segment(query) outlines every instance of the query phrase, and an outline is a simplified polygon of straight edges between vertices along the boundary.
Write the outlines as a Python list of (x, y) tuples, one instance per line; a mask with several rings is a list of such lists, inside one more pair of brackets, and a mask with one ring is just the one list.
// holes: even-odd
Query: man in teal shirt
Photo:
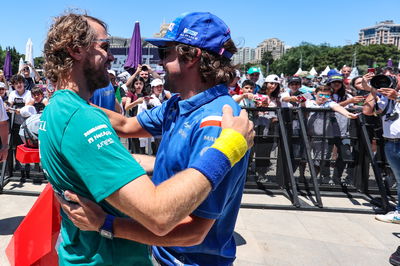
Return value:
[[(101, 233), (82, 231), (75, 227), (66, 213), (62, 212), (61, 244), (58, 249), (60, 265), (150, 265), (151, 261), (145, 245), (113, 237), (113, 216), (129, 216), (143, 226), (142, 231), (149, 231), (156, 237), (168, 234), (206, 198), (210, 191), (216, 189), (225, 175), (245, 153), (252, 140), (253, 132), (249, 130), (252, 126), (244, 115), (234, 118), (226, 114), (222, 120), (223, 132), (213, 145), (193, 163), (193, 168), (184, 169), (169, 180), (155, 187), (143, 169), (132, 157), (119, 141), (107, 117), (104, 112), (89, 105), (88, 100), (96, 89), (106, 86), (109, 82), (107, 70), (114, 58), (109, 50), (109, 41), (105, 23), (95, 18), (86, 15), (69, 14), (56, 18), (49, 31), (44, 49), (46, 74), (49, 79), (60, 91), (56, 92), (42, 115), (39, 134), (41, 162), (45, 173), (56, 192), (62, 195), (68, 189), (97, 202), (109, 215), (98, 226)], [(137, 134), (146, 138), (151, 135), (138, 125)], [(229, 145), (233, 137), (240, 142), (236, 145)]]

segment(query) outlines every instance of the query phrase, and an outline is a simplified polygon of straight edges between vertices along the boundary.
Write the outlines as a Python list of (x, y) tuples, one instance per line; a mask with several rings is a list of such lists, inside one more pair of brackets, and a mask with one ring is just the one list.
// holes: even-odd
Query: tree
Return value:
[[(263, 67), (263, 68), (267, 69), (267, 66), (270, 66), (273, 62), (274, 60), (271, 52), (269, 51), (267, 51), (262, 54), (261, 64)], [(266, 74), (268, 74), (267, 72)]]

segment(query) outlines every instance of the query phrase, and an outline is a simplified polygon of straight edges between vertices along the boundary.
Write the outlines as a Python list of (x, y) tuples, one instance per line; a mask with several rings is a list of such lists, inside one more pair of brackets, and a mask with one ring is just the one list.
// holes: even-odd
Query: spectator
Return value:
[(240, 93), (240, 89), (241, 89), (239, 85), (239, 81), (241, 77), (240, 76), (240, 71), (238, 70), (236, 70), (235, 73), (236, 74), (235, 78), (232, 82), (228, 87), (229, 91), (229, 93), (231, 96), (235, 95), (239, 95)]
[[(336, 118), (335, 114), (329, 113), (325, 116), (323, 112), (313, 112), (315, 113), (310, 113), (307, 127), (309, 131), (308, 134), (312, 136), (321, 136), (321, 138), (313, 138), (311, 141), (311, 146), (314, 156), (314, 163), (318, 174), (321, 170), (320, 183), (328, 183), (333, 186), (330, 178), (326, 179), (326, 176), (322, 176), (321, 162), (322, 158), (330, 159), (331, 150), (327, 146), (331, 145), (330, 139), (322, 139), (326, 136), (330, 137), (338, 135), (335, 129), (335, 122), (333, 122)], [(316, 100), (307, 100), (304, 105), (308, 108), (329, 108), (340, 115), (344, 116), (347, 118), (355, 119), (357, 115), (351, 113), (337, 103), (332, 100), (333, 89), (327, 86), (320, 86), (315, 91)]]
[(363, 114), (370, 116), (375, 114), (376, 108), (381, 117), (383, 128), (383, 137), (385, 141), (384, 147), (385, 155), (396, 180), (397, 186), (397, 205), (395, 210), (383, 215), (376, 215), (375, 219), (385, 222), (400, 223), (400, 124), (399, 113), (400, 115), (399, 91), (400, 75), (398, 71), (385, 70), (384, 73), (389, 76), (391, 76), (396, 79), (397, 83), (393, 88), (382, 88), (378, 89), (372, 88), (370, 93), (365, 102), (363, 109)]
[[(14, 108), (15, 112), (13, 122), (11, 126), (12, 146), (15, 155), (16, 153), (16, 147), (21, 144), (23, 144), (23, 142), (19, 135), (20, 126), (25, 120), (19, 113), (20, 109), (24, 107), (28, 102), (32, 101), (31, 92), (25, 89), (25, 80), (23, 76), (17, 74), (11, 77), (11, 83), (15, 90), (10, 93), (8, 101), (10, 107)], [(26, 178), (30, 169), (29, 164), (26, 164), (24, 170), (21, 170), (21, 183), (25, 182)], [(16, 162), (15, 167), (16, 171), (21, 169), (21, 165), (18, 160)]]
[(249, 80), (245, 80), (242, 84), (242, 88), (240, 88), (240, 90), (239, 94), (235, 94), (233, 95), (233, 99), (242, 107), (255, 107), (255, 103), (254, 99), (255, 99), (253, 92), (255, 85), (255, 83), (253, 81)]
[(0, 96), (0, 162), (5, 162), (7, 158), (9, 149), (8, 137), (9, 133), (9, 129), (8, 116), (2, 99)]
[(171, 93), (168, 91), (164, 90), (164, 84), (162, 80), (157, 78), (151, 82), (152, 93), (151, 97), (158, 99), (160, 103), (162, 103), (167, 100), (171, 98)]
[(350, 81), (349, 77), (351, 73), (352, 69), (350, 66), (344, 65), (341, 70), (341, 74), (343, 77), (343, 83), (346, 88), (346, 91), (351, 94), (353, 95), (352, 93), (353, 91), (351, 90), (350, 83), (351, 79)]
[(134, 74), (127, 80), (126, 85), (128, 87), (130, 87), (133, 80), (134, 79), (139, 76), (145, 81), (143, 92), (144, 96), (147, 96), (151, 94), (151, 81), (155, 78), (161, 78), (158, 74), (158, 73), (153, 70), (150, 66), (146, 65), (139, 65), (136, 70)]
[[(25, 62), (19, 74), (24, 76), (25, 80), (25, 90), (31, 90), (35, 85), (35, 84), (39, 82), (40, 80), (41, 79), (39, 74), (33, 66), (29, 62)], [(34, 78), (33, 78), (30, 76), (31, 72), (31, 68), (34, 73)]]
[[(265, 82), (259, 92), (255, 97), (256, 105), (258, 107), (280, 107), (279, 94), (280, 96), (280, 81), (278, 75), (270, 75), (265, 78)], [(255, 128), (257, 135), (264, 136), (268, 138), (272, 138), (269, 136), (275, 136), (279, 133), (277, 116), (275, 111), (267, 111), (263, 112), (259, 112), (258, 116), (255, 120)], [(259, 145), (255, 147), (255, 153), (256, 157), (270, 157), (271, 152), (276, 148), (277, 142), (277, 138), (273, 138), (273, 141), (269, 140), (264, 146)], [(256, 162), (256, 166), (257, 182), (264, 182), (268, 181), (267, 176), (267, 172), (271, 169), (272, 164), (270, 159), (266, 159), (264, 166), (260, 166)]]
[(302, 84), (302, 80), (300, 77), (294, 76), (288, 79), (288, 86), (289, 90), (284, 92), (280, 96), (281, 102), (281, 106), (284, 107), (298, 107), (301, 102), (301, 98), (297, 97), (303, 93), (298, 89), (300, 89)]
[(115, 96), (117, 101), (120, 105), (120, 109), (123, 109), (126, 103), (126, 95), (125, 91), (122, 87), (117, 84), (116, 78), (116, 74), (114, 70), (108, 70), (110, 81), (113, 87), (115, 92)]
[[(10, 89), (9, 86), (7, 79), (5, 78), (3, 70), (0, 70), (0, 83), (3, 83), (3, 85), (7, 92)], [(3, 100), (4, 102), (4, 97)]]
[(30, 102), (27, 103), (27, 105), (33, 105), (35, 108), (37, 113), (42, 113), (44, 109), (47, 105), (48, 103), (48, 99), (44, 97), (44, 95), (43, 91), (40, 87), (36, 86), (31, 90), (31, 94), (33, 98)]
[(257, 83), (259, 79), (260, 75), (260, 69), (257, 67), (252, 67), (248, 69), (247, 74), (247, 78), (255, 83), (255, 87), (253, 93), (256, 94), (260, 89), (261, 88)]
[(90, 102), (91, 102), (96, 105), (106, 109), (120, 113), (122, 113), (120, 105), (115, 96), (115, 91), (113, 86), (110, 81), (109, 86), (95, 90), (91, 98), (90, 97)]
[(3, 99), (1, 100), (5, 103), (8, 102), (8, 93), (5, 83), (1, 82), (0, 83), (0, 97)]

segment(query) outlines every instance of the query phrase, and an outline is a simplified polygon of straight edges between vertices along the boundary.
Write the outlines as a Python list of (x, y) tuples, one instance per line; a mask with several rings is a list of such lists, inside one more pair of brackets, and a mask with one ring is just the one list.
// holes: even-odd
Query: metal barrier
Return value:
[[(243, 203), (241, 207), (250, 208), (296, 209), (315, 211), (325, 211), (369, 213), (386, 212), (393, 208), (396, 200), (392, 195), (396, 194), (395, 189), (390, 187), (387, 179), (383, 179), (382, 172), (391, 173), (384, 155), (382, 134), (374, 138), (368, 134), (368, 127), (380, 128), (380, 119), (377, 120), (379, 124), (372, 125), (366, 124), (364, 114), (353, 120), (349, 120), (329, 109), (321, 108), (245, 108), (254, 122), (256, 133), (255, 142), (247, 174), (247, 181), (245, 187), (245, 193), (276, 195), (283, 195), (290, 200), (292, 204), (288, 206), (268, 204), (249, 204)], [(373, 208), (369, 210), (357, 208), (324, 207), (323, 197), (346, 197), (351, 200), (361, 198), (369, 202)], [(343, 124), (334, 119), (343, 119), (347, 123), (346, 130), (340, 128), (332, 128)], [(344, 172), (352, 179), (339, 182)], [(270, 118), (268, 123), (259, 120), (267, 113)], [(266, 144), (267, 143), (276, 147), (275, 151), (271, 153)], [(377, 143), (377, 152), (373, 153), (372, 142)], [(324, 175), (331, 175), (329, 182), (325, 182)], [(317, 122), (311, 119), (317, 115), (321, 118)], [(274, 127), (276, 123), (277, 132), (270, 132)], [(269, 130), (262, 130), (265, 125), (269, 126)], [(317, 127), (318, 135), (311, 127)], [(271, 168), (271, 161), (277, 162)], [(301, 199), (306, 198), (312, 205)], [(332, 158), (332, 154), (335, 154), (336, 147), (336, 158)]]

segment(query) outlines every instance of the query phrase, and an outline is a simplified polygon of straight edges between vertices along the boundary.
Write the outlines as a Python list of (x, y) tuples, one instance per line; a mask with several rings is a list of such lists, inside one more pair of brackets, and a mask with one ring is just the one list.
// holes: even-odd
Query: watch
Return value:
[(113, 231), (113, 222), (115, 218), (115, 216), (108, 214), (106, 217), (105, 221), (103, 225), (100, 229), (99, 231), (101, 236), (106, 238), (109, 239), (113, 239), (114, 236)]

